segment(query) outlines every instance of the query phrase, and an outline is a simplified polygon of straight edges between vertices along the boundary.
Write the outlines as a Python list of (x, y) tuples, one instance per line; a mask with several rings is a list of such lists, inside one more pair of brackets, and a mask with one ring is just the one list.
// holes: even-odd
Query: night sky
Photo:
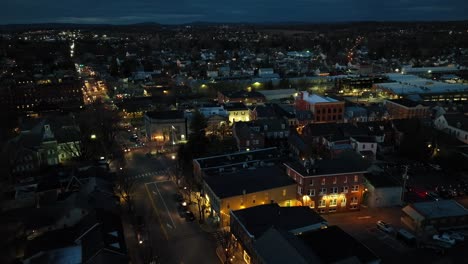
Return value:
[(34, 0), (0, 0), (0, 24), (19, 23), (42, 23), (46, 22), (73, 23), (101, 23), (124, 24), (146, 22), (156, 22), (166, 24), (176, 24), (196, 21), (217, 22), (321, 22), (362, 21), (375, 20), (379, 21), (414, 20), (461, 20), (468, 19), (468, 0), (303, 0), (168, 0)]

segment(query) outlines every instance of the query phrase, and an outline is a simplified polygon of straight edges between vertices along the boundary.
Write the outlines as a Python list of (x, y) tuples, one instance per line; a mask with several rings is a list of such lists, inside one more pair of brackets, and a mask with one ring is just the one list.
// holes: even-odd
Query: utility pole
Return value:
[(403, 181), (402, 192), (401, 198), (401, 202), (404, 203), (405, 194), (406, 188), (406, 183), (409, 178), (408, 171), (409, 165), (405, 165), (405, 170), (402, 176)]

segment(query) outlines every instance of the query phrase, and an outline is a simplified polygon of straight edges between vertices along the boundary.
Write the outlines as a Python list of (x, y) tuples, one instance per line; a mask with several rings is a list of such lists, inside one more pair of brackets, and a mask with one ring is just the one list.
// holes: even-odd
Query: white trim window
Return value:
[(351, 197), (351, 202), (350, 203), (351, 205), (355, 205), (358, 204), (358, 197)]
[(359, 185), (353, 185), (352, 188), (351, 192), (358, 192), (359, 190)]
[(326, 207), (326, 200), (322, 199), (320, 200), (319, 201), (319, 205), (318, 206), (319, 208)]
[(298, 186), (298, 187), (297, 191), (299, 195), (302, 195), (302, 187)]
[(319, 195), (321, 195), (322, 196), (327, 194), (327, 188), (321, 188)]
[(343, 186), (342, 189), (342, 193), (348, 193), (348, 186)]
[(338, 192), (338, 187), (332, 187), (331, 194), (337, 194)]
[(309, 189), (308, 191), (308, 195), (311, 196), (315, 196), (315, 189)]
[(337, 198), (334, 198), (330, 200), (330, 205), (328, 206), (332, 207), (336, 207), (337, 205)]

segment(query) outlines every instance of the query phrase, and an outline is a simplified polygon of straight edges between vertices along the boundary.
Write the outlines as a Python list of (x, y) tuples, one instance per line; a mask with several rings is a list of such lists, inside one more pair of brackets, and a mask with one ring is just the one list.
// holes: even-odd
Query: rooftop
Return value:
[(386, 100), (392, 102), (396, 104), (402, 105), (409, 108), (416, 107), (419, 105), (423, 105), (422, 104), (405, 98), (400, 98), (402, 99), (398, 99)]
[(237, 152), (220, 155), (201, 158), (193, 160), (198, 163), (203, 171), (210, 168), (219, 168), (229, 166), (240, 163), (249, 162), (264, 161), (278, 159), (280, 156), (280, 151), (275, 147), (271, 147), (273, 148), (268, 148), (246, 151)]
[(152, 119), (184, 119), (184, 112), (182, 111), (177, 110), (174, 110), (170, 111), (155, 111), (147, 112), (146, 115), (147, 116)]
[(322, 103), (328, 103), (337, 102), (339, 101), (330, 97), (326, 97), (314, 94), (308, 94), (310, 93), (304, 91), (303, 93), (302, 91), (303, 96), (302, 99), (311, 104)]
[(332, 175), (353, 173), (366, 172), (370, 165), (362, 156), (352, 151), (347, 151), (333, 159), (329, 159), (315, 160), (313, 165), (310, 161), (305, 161), (302, 163), (297, 161), (293, 162), (286, 163), (285, 165), (289, 167), (304, 176)]
[[(332, 226), (327, 228), (311, 232), (307, 232), (297, 236), (303, 242), (325, 263), (336, 263), (350, 259), (356, 258), (360, 261), (356, 263), (369, 263), (374, 262), (378, 263), (379, 258), (368, 248), (337, 226)], [(338, 250), (330, 250), (332, 249), (340, 249)]]
[(277, 166), (268, 166), (266, 167), (262, 167), (245, 169), (238, 171), (224, 173), (212, 172), (209, 175), (205, 175), (204, 179), (206, 183), (211, 189), (217, 197), (222, 198), (237, 196), (247, 193), (252, 193), (277, 188), (283, 187), (295, 184), (295, 181), (288, 176), (283, 169)]
[(446, 120), (449, 126), (456, 128), (462, 129), (463, 130), (468, 131), (468, 116), (467, 116), (463, 114), (448, 114), (444, 115), (444, 117)]
[(224, 106), (224, 108), (228, 111), (245, 110), (245, 111), (249, 109), (248, 108), (244, 103), (234, 102), (229, 102), (231, 103), (226, 103)]
[(391, 73), (386, 75), (390, 80), (395, 82), (381, 83), (375, 85), (377, 86), (389, 90), (396, 94), (402, 95), (407, 94), (422, 94), (441, 93), (464, 92), (468, 92), (468, 85), (464, 84), (452, 84), (426, 79), (413, 75), (408, 75)]
[(426, 218), (436, 218), (449, 217), (464, 216), (468, 216), (468, 210), (456, 201), (452, 200), (438, 200), (440, 201), (435, 201), (415, 203), (408, 205)]
[(326, 223), (326, 220), (324, 219), (312, 209), (306, 206), (286, 207), (281, 207), (277, 204), (266, 204), (235, 211), (231, 213), (239, 220), (249, 233), (257, 238), (261, 236), (265, 232), (272, 227), (277, 228), (291, 232), (298, 229), (321, 223)]

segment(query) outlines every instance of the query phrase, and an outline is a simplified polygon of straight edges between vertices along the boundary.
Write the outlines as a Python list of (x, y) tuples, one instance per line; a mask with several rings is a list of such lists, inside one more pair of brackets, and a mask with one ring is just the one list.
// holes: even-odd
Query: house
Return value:
[(434, 230), (440, 230), (458, 228), (466, 228), (468, 225), (468, 210), (460, 204), (454, 200), (440, 200), (436, 201), (414, 203), (406, 206), (402, 209), (403, 215), (401, 219), (403, 223), (411, 229), (417, 232), (424, 232)]
[(390, 118), (395, 119), (423, 118), (426, 118), (430, 116), (430, 111), (429, 107), (417, 102), (403, 98), (398, 99), (385, 100), (385, 106), (389, 114)]
[(364, 183), (365, 191), (363, 199), (363, 203), (372, 208), (386, 207), (397, 206), (401, 205), (402, 194), (403, 190), (401, 184), (397, 183), (394, 178), (386, 173), (382, 172), (374, 172), (370, 173), (366, 173), (364, 176)]
[(287, 175), (294, 179), (297, 184), (297, 199), (305, 206), (309, 206), (315, 209), (320, 213), (327, 213), (358, 210), (362, 202), (362, 198), (364, 190), (364, 175), (369, 167), (368, 163), (359, 155), (353, 152), (346, 152), (332, 159), (326, 159), (316, 160), (312, 159), (285, 163)]
[(245, 104), (243, 103), (229, 103), (224, 106), (229, 115), (229, 122), (232, 126), (235, 122), (244, 121), (242, 122), (250, 121), (249, 110)]
[(159, 111), (147, 112), (144, 117), (146, 134), (147, 139), (151, 141), (157, 142), (158, 145), (164, 145), (169, 144), (171, 145), (176, 144), (180, 141), (186, 140), (188, 133), (188, 129), (187, 120), (185, 117), (183, 112), (178, 110), (173, 110), (171, 111)]
[(282, 168), (272, 165), (249, 166), (247, 163), (242, 169), (236, 169), (229, 171), (205, 171), (203, 179), (203, 189), (209, 203), (208, 208), (215, 219), (220, 222), (221, 226), (229, 226), (229, 211), (247, 208), (262, 204), (277, 203), (282, 206), (292, 206), (296, 205), (296, 184), (291, 178), (287, 176)]
[(233, 103), (237, 102), (238, 103), (245, 103), (246, 105), (250, 105), (255, 104), (264, 103), (266, 100), (264, 95), (258, 92), (254, 91), (244, 91), (224, 92), (218, 91), (218, 103), (220, 104)]
[(242, 151), (248, 150), (246, 151), (264, 148), (265, 144), (265, 137), (263, 134), (252, 129), (249, 126), (246, 122), (238, 122), (233, 124), (233, 136), (236, 141), (238, 149)]
[(334, 123), (343, 121), (344, 109), (345, 102), (334, 99), (329, 97), (325, 97), (314, 94), (310, 94), (305, 91), (300, 93), (296, 98), (295, 103), (296, 109), (301, 110), (306, 110), (312, 112), (314, 118), (313, 119), (315, 123)]
[(273, 106), (268, 104), (266, 105), (259, 105), (255, 106), (251, 111), (250, 109), (250, 120), (270, 119), (277, 119), (278, 117)]
[(207, 157), (199, 158), (193, 160), (193, 173), (196, 179), (201, 180), (203, 177), (205, 172), (216, 172), (231, 171), (234, 167), (237, 169), (243, 168), (245, 165), (250, 166), (257, 166), (261, 164), (270, 164), (278, 161), (281, 157), (281, 153), (276, 147), (272, 147), (268, 148), (246, 151), (242, 151)]
[(353, 136), (349, 139), (351, 140), (351, 144), (356, 152), (363, 156), (374, 160), (377, 152), (377, 143), (374, 136)]
[(267, 101), (283, 99), (287, 98), (288, 99), (293, 97), (296, 92), (296, 90), (294, 89), (276, 89), (274, 90), (265, 90), (259, 91), (260, 93), (264, 95)]
[[(300, 233), (316, 230), (327, 227), (327, 221), (314, 211), (308, 207), (303, 206), (287, 207), (280, 207), (277, 203), (260, 205), (240, 210), (230, 210), (230, 231), (236, 239), (242, 251), (243, 259), (248, 263), (260, 263), (265, 262), (266, 255), (263, 253), (262, 240), (266, 238), (270, 238), (271, 229), (284, 231), (296, 236)], [(290, 259), (281, 263), (292, 263)], [(276, 252), (270, 249), (270, 255)], [(287, 247), (286, 243), (283, 248)], [(273, 240), (279, 242), (279, 240)]]
[(356, 106), (352, 106), (348, 107), (345, 107), (344, 122), (347, 123), (367, 122), (368, 122), (368, 114), (367, 109), (362, 107)]
[[(278, 117), (279, 116), (288, 121), (289, 126), (292, 127), (298, 125), (298, 120), (294, 106), (291, 104), (273, 104), (273, 107)], [(312, 117), (311, 113), (307, 111), (310, 114), (309, 119), (309, 121)]]
[(468, 144), (468, 116), (460, 114), (445, 114), (440, 116), (434, 120), (434, 124), (436, 129), (443, 131), (448, 134), (466, 144)]

